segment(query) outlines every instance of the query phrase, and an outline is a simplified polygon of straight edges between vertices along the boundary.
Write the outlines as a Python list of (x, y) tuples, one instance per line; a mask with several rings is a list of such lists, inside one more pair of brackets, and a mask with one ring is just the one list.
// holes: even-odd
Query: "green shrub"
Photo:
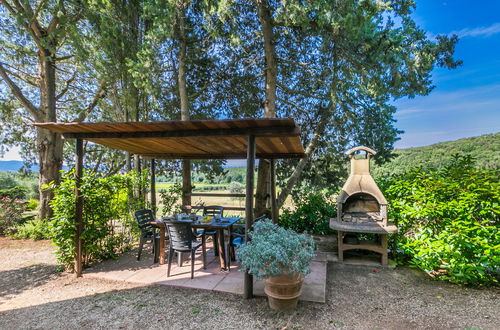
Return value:
[(337, 216), (336, 204), (328, 199), (321, 193), (309, 193), (297, 202), (295, 210), (285, 209), (281, 215), (279, 220), (279, 224), (284, 227), (300, 233), (307, 233), (315, 235), (326, 235), (334, 233), (329, 226), (329, 219)]
[(32, 211), (33, 211), (37, 210), (39, 203), (39, 201), (34, 199), (31, 199), (26, 202), (26, 206), (27, 210)]
[(470, 156), (456, 156), (451, 164), (440, 170), (414, 169), (405, 174), (391, 177), (384, 181), (380, 185), (390, 203), (389, 216), (399, 226), (399, 233), (391, 236), (391, 249), (400, 262), (408, 261), (413, 265), (424, 270), (435, 278), (448, 280), (455, 283), (470, 285), (495, 285), (499, 284), (500, 262), (500, 237), (498, 233), (500, 214), (500, 191), (498, 169), (476, 169)]
[[(39, 198), (38, 189), (38, 181), (36, 177), (32, 175), (23, 175), (18, 173), (4, 172), (0, 172), (0, 196), (4, 196), (7, 195), (16, 198), (25, 199), (30, 198), (37, 199)], [(36, 188), (36, 191), (32, 190)]]
[(162, 214), (166, 216), (171, 215), (175, 212), (182, 212), (182, 205), (178, 203), (181, 198), (182, 192), (182, 187), (180, 183), (175, 183), (166, 189), (162, 189), (159, 191), (161, 204), (162, 204)]
[(12, 188), (18, 185), (18, 183), (14, 177), (14, 175), (8, 172), (0, 172), (0, 187), (3, 189), (7, 189)]
[(50, 234), (49, 230), (48, 223), (37, 219), (32, 219), (34, 220), (29, 220), (21, 224), (17, 225), (15, 229), (16, 230), (10, 237), (17, 239), (30, 239), (39, 240), (46, 239), (50, 238)]
[[(118, 174), (104, 178), (93, 172), (84, 171), (81, 187), (83, 199), (83, 225), (84, 229), (81, 237), (83, 250), (84, 265), (97, 261), (115, 257), (124, 250), (129, 248), (134, 236), (138, 231), (135, 221), (132, 217), (132, 212), (145, 207), (144, 200), (139, 197), (134, 197), (134, 192), (141, 184), (145, 184), (145, 173), (139, 174), (133, 171), (123, 175)], [(69, 270), (74, 270), (74, 261), (75, 247), (74, 240), (76, 231), (75, 212), (75, 199), (74, 190), (75, 184), (74, 169), (63, 174), (62, 183), (58, 186), (52, 184), (44, 189), (53, 189), (55, 195), (50, 204), (55, 214), (49, 223), (50, 236), (57, 248), (56, 255), (58, 262)], [(145, 189), (144, 185), (141, 189)]]
[(15, 199), (25, 199), (27, 195), (27, 190), (25, 187), (21, 186), (15, 186), (10, 188), (4, 189), (0, 189), (0, 197), (8, 196)]
[(8, 234), (14, 231), (15, 226), (22, 220), (25, 209), (25, 205), (22, 200), (10, 197), (11, 196), (4, 196), (0, 198), (0, 234)]
[(238, 259), (241, 264), (250, 274), (254, 275), (258, 278), (266, 278), (272, 276), (283, 275), (291, 275), (296, 273), (300, 273), (306, 276), (310, 271), (310, 263), (314, 257), (314, 243), (311, 237), (297, 234), (291, 230), (286, 229), (274, 224), (268, 220), (256, 222), (250, 235), (252, 240), (245, 246), (239, 247), (237, 251)]

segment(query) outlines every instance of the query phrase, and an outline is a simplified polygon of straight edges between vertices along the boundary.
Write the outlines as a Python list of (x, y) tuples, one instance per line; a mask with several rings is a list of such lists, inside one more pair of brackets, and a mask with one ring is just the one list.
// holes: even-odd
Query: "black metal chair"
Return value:
[[(240, 246), (245, 245), (245, 234), (243, 233), (233, 232), (231, 233), (230, 244), (230, 258), (233, 262), (234, 261), (236, 260), (235, 247), (239, 247)], [(262, 221), (268, 219), (268, 216), (265, 214), (254, 219), (254, 223), (260, 221)], [(244, 226), (243, 228), (242, 226), (243, 230), (244, 232)]]
[(152, 211), (153, 210), (145, 209), (143, 210), (136, 211), (134, 215), (139, 228), (141, 232), (138, 255), (136, 260), (140, 260), (144, 243), (150, 240), (152, 241), (153, 245), (154, 262), (157, 262), (159, 255), (159, 243), (160, 235), (155, 232), (155, 227), (150, 223), (155, 220)]
[[(203, 209), (203, 216), (218, 216), (223, 217), (224, 208), (221, 206), (204, 206)], [(213, 241), (214, 247), (214, 255), (217, 256), (219, 255), (218, 242), (218, 238), (217, 231), (213, 230), (214, 231), (206, 231), (204, 232), (206, 236), (211, 236)]]
[(167, 277), (171, 276), (170, 275), (172, 260), (175, 252), (181, 253), (184, 252), (191, 252), (191, 280), (194, 276), (194, 262), (196, 250), (201, 246), (202, 248), (203, 268), (206, 269), (206, 242), (204, 233), (201, 236), (202, 241), (197, 241), (192, 229), (192, 221), (184, 221), (171, 221), (166, 223), (168, 233), (170, 242), (169, 247), (168, 262)]

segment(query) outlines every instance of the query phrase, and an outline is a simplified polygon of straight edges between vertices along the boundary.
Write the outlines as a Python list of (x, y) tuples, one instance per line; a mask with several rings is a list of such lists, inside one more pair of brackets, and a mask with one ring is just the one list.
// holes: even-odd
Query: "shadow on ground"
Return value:
[(37, 286), (43, 285), (43, 284), (57, 276), (57, 266), (48, 264), (35, 264), (11, 270), (0, 271), (0, 297), (5, 297), (18, 294), (23, 291), (31, 289)]
[[(61, 285), (61, 296), (64, 297), (64, 290), (72, 291), (86, 289), (85, 296), (46, 303), (51, 294), (40, 304), (0, 312), (0, 323), (3, 328), (48, 328), (52, 329), (81, 328), (119, 328), (130, 329), (141, 328), (226, 329), (231, 328), (260, 329), (326, 329), (331, 328), (364, 329), (414, 329), (427, 328), (454, 329), (474, 328), (493, 329), (500, 321), (499, 315), (498, 290), (478, 290), (459, 287), (448, 283), (432, 281), (421, 273), (407, 268), (385, 269), (329, 263), (328, 268), (327, 295), (326, 303), (299, 302), (297, 310), (289, 314), (277, 313), (269, 309), (265, 298), (244, 299), (239, 295), (164, 286), (141, 286), (93, 294), (91, 288), (93, 284), (102, 286), (104, 282), (91, 279), (71, 279), (71, 283), (65, 287)], [(40, 291), (40, 287), (33, 290)]]

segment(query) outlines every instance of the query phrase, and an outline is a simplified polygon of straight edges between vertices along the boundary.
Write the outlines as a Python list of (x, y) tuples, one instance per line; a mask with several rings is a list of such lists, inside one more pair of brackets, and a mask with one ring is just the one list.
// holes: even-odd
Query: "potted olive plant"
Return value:
[(314, 243), (310, 237), (283, 228), (268, 221), (259, 221), (253, 225), (253, 230), (250, 234), (251, 240), (246, 246), (240, 247), (237, 251), (238, 259), (244, 270), (260, 279), (265, 279), (264, 291), (268, 297), (269, 304), (272, 309), (284, 311), (295, 309), (300, 295), (304, 276), (310, 273), (310, 264), (314, 256)]

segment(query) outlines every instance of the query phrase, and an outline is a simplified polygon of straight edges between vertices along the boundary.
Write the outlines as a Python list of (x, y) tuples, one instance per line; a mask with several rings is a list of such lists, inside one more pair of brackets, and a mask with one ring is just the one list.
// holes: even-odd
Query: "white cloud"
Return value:
[(396, 101), (397, 110), (396, 117), (399, 119), (408, 119), (417, 117), (424, 113), (463, 112), (473, 112), (477, 113), (477, 109), (500, 109), (500, 95), (498, 92), (500, 89), (500, 84), (494, 84), (490, 85), (464, 88), (453, 91), (435, 91), (427, 96), (421, 96), (414, 99), (404, 99)]
[(500, 127), (500, 84), (494, 84), (469, 88), (464, 88), (453, 91), (435, 91), (428, 96), (396, 101), (397, 111), (395, 116), (398, 121), (395, 126), (405, 131), (400, 140), (396, 144), (397, 148), (415, 147), (472, 136), (498, 132)]
[(500, 33), (500, 22), (493, 24), (489, 26), (478, 27), (474, 28), (465, 28), (461, 30), (452, 32), (449, 34), (454, 34), (458, 35), (459, 38), (468, 37), (488, 37), (492, 35)]
[(0, 160), (8, 161), (11, 160), (22, 160), (22, 159), (19, 153), (20, 153), (20, 148), (16, 146), (14, 146), (4, 153), (3, 157), (0, 157)]

